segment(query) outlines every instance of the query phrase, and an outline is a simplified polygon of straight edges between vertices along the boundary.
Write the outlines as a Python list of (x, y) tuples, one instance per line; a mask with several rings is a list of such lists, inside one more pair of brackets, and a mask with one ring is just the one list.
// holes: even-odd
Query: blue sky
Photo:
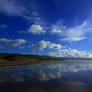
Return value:
[(92, 0), (11, 0), (0, 0), (0, 53), (21, 53), (32, 54), (32, 53), (45, 55), (60, 56), (66, 56), (83, 57), (87, 56), (88, 57), (92, 57), (92, 48), (91, 50), (92, 44), (92, 18)]

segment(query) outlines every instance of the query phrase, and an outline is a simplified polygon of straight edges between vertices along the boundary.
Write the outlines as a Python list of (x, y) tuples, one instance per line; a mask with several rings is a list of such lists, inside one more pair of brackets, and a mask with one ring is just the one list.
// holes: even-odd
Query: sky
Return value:
[(92, 25), (92, 0), (0, 0), (0, 53), (12, 53), (31, 54), (35, 54), (46, 55), (64, 57), (64, 56), (79, 57), (92, 57)]

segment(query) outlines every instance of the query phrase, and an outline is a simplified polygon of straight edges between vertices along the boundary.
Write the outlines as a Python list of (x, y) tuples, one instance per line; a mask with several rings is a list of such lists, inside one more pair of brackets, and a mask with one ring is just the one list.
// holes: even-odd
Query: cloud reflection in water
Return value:
[[(0, 86), (3, 83), (7, 83), (12, 82), (17, 83), (21, 83), (23, 84), (27, 79), (29, 83), (30, 84), (24, 87), (26, 88), (20, 87), (20, 90), (22, 90), (22, 92), (88, 92), (88, 88), (89, 82), (92, 82), (92, 77), (91, 79), (92, 71), (92, 64), (89, 62), (75, 62), (73, 63), (67, 62), (61, 63), (59, 62), (55, 63), (57, 62), (54, 63), (46, 64), (38, 66), (24, 68), (13, 70), (8, 70), (8, 71), (3, 73), (3, 74), (0, 78)], [(80, 74), (82, 75), (79, 74), (81, 71), (84, 72), (84, 75)], [(34, 86), (32, 83), (34, 80), (32, 79), (36, 79), (35, 80)], [(81, 79), (84, 79), (82, 80), (81, 81), (79, 77), (80, 77), (81, 75)], [(18, 92), (20, 92), (17, 89), (15, 90)], [(0, 71), (0, 75), (2, 74)], [(70, 72), (70, 76), (69, 74)], [(87, 72), (88, 71), (90, 72)]]

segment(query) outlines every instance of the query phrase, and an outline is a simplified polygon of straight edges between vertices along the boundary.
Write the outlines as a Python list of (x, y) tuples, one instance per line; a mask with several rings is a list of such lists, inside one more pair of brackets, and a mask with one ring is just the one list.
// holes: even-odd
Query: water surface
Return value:
[(40, 65), (36, 65), (31, 67), (27, 67), (14, 69), (4, 70), (0, 71), (0, 90), (2, 90), (2, 92), (34, 92), (91, 92), (92, 90), (92, 61), (76, 60), (70, 60), (65, 61), (58, 61), (50, 63)]

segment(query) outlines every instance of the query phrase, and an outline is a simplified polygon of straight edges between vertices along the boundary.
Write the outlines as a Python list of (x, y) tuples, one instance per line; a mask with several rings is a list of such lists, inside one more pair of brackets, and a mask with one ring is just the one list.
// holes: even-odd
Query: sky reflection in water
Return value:
[(90, 92), (92, 89), (91, 87), (92, 83), (92, 63), (88, 61), (89, 62), (79, 61), (69, 61), (64, 62), (57, 62), (46, 64), (41, 65), (37, 66), (23, 68), (8, 70), (0, 71), (0, 90), (7, 91), (7, 90), (13, 92)]

